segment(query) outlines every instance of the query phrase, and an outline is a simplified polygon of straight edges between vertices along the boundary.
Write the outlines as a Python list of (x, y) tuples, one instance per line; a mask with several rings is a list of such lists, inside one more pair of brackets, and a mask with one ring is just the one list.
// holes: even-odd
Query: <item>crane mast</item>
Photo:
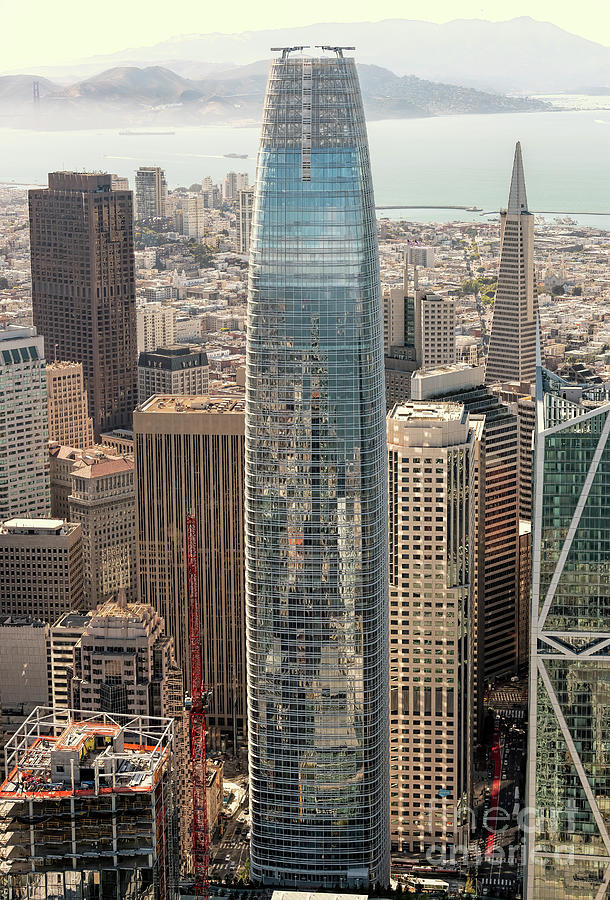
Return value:
[(206, 735), (206, 723), (205, 714), (207, 693), (202, 682), (202, 649), (200, 615), (197, 538), (197, 523), (194, 515), (188, 514), (186, 523), (187, 583), (189, 614), (190, 666), (191, 670), (190, 743), (192, 766), (192, 843), (194, 878), (194, 897), (209, 900), (209, 834), (207, 808)]

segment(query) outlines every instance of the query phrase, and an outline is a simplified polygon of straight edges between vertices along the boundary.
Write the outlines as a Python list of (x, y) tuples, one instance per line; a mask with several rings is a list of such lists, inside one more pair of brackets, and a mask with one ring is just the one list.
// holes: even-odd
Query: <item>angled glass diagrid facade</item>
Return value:
[(369, 885), (387, 882), (389, 858), (387, 523), (383, 341), (376, 225), (364, 115), (354, 60), (340, 57), (316, 59), (285, 55), (272, 64), (266, 96), (252, 226), (247, 341), (246, 465), (246, 566), (251, 828), (251, 875), (255, 881), (290, 886)]
[(574, 900), (610, 897), (610, 408), (609, 397), (599, 397), (600, 389), (573, 388), (544, 372), (539, 375), (533, 551), (530, 741), (529, 754), (529, 807), (536, 810), (536, 822), (530, 822), (527, 889), (527, 900)]

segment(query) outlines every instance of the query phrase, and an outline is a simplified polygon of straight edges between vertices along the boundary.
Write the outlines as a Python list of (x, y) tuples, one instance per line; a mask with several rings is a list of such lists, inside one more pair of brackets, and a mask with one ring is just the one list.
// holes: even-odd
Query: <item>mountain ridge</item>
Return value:
[[(214, 76), (199, 79), (187, 78), (163, 66), (139, 67), (117, 66), (70, 85), (60, 85), (41, 78), (40, 103), (29, 107), (27, 101), (32, 99), (32, 83), (37, 76), (0, 76), (0, 109), (5, 117), (12, 109), (15, 116), (35, 116), (40, 120), (51, 118), (53, 128), (61, 127), (61, 121), (82, 123), (87, 116), (94, 115), (100, 124), (110, 120), (114, 124), (218, 124), (226, 122), (258, 123), (261, 117), (269, 60), (261, 60), (239, 67), (230, 67)], [(402, 118), (455, 114), (518, 112), (547, 109), (546, 103), (526, 98), (517, 98), (421, 79), (411, 75), (399, 76), (384, 67), (363, 64), (358, 66), (365, 109), (369, 119)]]
[[(150, 46), (135, 47), (83, 61), (81, 66), (102, 70), (128, 61), (138, 66), (152, 64), (168, 65), (169, 61), (189, 76), (209, 74), (219, 66), (243, 65), (268, 56), (270, 46), (302, 44), (355, 44), (359, 63), (381, 65), (401, 75), (413, 75), (428, 80), (502, 93), (550, 93), (567, 90), (575, 84), (590, 84), (610, 87), (610, 47), (570, 33), (551, 23), (522, 16), (500, 22), (481, 19), (456, 19), (440, 24), (414, 19), (393, 18), (374, 22), (339, 23), (318, 23), (297, 28), (250, 30), (245, 32), (176, 35)], [(41, 74), (53, 77), (52, 69), (41, 67)], [(83, 74), (75, 74), (78, 65), (70, 77), (79, 79)]]

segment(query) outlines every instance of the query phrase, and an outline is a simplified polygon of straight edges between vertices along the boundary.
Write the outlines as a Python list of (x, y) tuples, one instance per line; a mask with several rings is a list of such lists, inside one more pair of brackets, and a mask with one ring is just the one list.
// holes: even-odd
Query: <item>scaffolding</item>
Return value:
[(87, 900), (130, 897), (134, 900), (172, 900), (176, 895), (176, 831), (174, 821), (174, 720), (37, 707), (6, 744), (5, 779), (0, 786), (0, 899), (5, 900), (33, 900), (38, 897)]

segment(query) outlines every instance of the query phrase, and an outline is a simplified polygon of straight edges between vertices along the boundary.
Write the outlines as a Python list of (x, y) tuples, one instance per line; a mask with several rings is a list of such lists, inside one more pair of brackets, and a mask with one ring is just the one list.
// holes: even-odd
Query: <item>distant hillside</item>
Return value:
[[(35, 116), (48, 127), (86, 127), (90, 120), (97, 125), (192, 124), (204, 123), (260, 122), (269, 62), (259, 61), (250, 65), (229, 68), (212, 76), (196, 79), (184, 77), (165, 67), (115, 67), (69, 86), (59, 86), (40, 78), (41, 102), (35, 110), (31, 101), (33, 76), (6, 76), (0, 80), (0, 109), (4, 118), (12, 112), (17, 122), (21, 124)], [(370, 119), (418, 117), (451, 114), (518, 112), (548, 108), (543, 102), (526, 98), (517, 98), (428, 81), (411, 76), (399, 76), (380, 66), (360, 65), (359, 70), (366, 113)]]
[(33, 97), (33, 83), (38, 80), (40, 97), (44, 97), (53, 92), (58, 90), (58, 86), (46, 79), (36, 75), (20, 75), (0, 76), (0, 106), (5, 105), (11, 105), (31, 102)]
[(214, 75), (218, 65), (244, 65), (267, 57), (271, 46), (336, 44), (357, 46), (356, 55), (360, 63), (382, 66), (400, 75), (413, 75), (426, 80), (464, 86), (499, 93), (552, 93), (571, 90), (575, 85), (598, 85), (610, 88), (610, 48), (570, 33), (552, 24), (524, 16), (500, 22), (477, 19), (459, 19), (441, 24), (400, 18), (371, 22), (313, 24), (308, 26), (227, 34), (190, 34), (176, 36), (153, 46), (131, 48), (122, 52), (90, 58), (75, 66), (40, 70), (51, 79), (76, 79), (117, 66), (164, 66), (186, 77), (197, 79)]

